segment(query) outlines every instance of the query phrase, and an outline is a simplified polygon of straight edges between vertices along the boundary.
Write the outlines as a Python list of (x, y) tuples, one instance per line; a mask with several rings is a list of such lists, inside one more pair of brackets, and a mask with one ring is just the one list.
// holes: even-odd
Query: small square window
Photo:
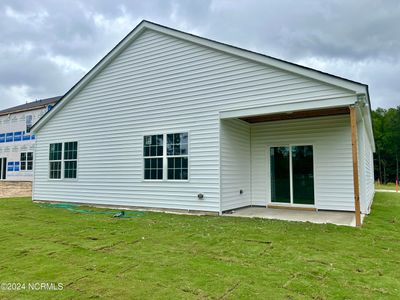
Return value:
[(52, 179), (60, 179), (61, 177), (61, 162), (59, 161), (55, 162), (50, 162), (50, 176), (48, 176)]
[(61, 160), (62, 156), (62, 143), (56, 143), (54, 144), (50, 144), (49, 159), (50, 160)]
[(188, 178), (188, 158), (186, 157), (171, 157), (173, 158), (168, 158), (168, 179), (173, 180), (187, 180)]
[(20, 157), (20, 163), (21, 167), (20, 170), (23, 171), (29, 170), (29, 171), (33, 169), (33, 152), (21, 152)]
[(149, 180), (158, 180), (163, 178), (163, 159), (161, 158), (145, 158), (144, 163), (145, 161), (144, 178), (144, 179)]
[(151, 136), (144, 136), (144, 150), (143, 152), (145, 157), (153, 156), (151, 157), (162, 156), (163, 154), (163, 135), (155, 135)]
[(64, 164), (64, 178), (76, 178), (77, 166), (77, 161), (65, 161)]
[[(49, 149), (49, 179), (61, 179), (63, 178), (68, 179), (77, 177), (77, 170), (78, 142), (66, 142), (64, 143), (56, 143), (50, 144)], [(26, 164), (21, 164), (21, 166), (26, 166), (26, 170), (31, 170), (33, 166), (32, 160), (29, 160), (29, 158), (33, 158), (33, 153), (28, 152), (26, 156), (27, 158)]]

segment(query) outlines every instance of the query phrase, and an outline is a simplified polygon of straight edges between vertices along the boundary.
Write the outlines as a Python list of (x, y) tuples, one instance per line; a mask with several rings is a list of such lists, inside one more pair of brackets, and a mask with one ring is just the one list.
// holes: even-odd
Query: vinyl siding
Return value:
[(366, 130), (362, 119), (357, 123), (358, 139), (359, 167), (360, 198), (361, 212), (365, 214), (369, 213), (369, 209), (373, 199), (374, 193), (374, 178), (373, 155), (371, 145), (367, 136)]
[(270, 200), (269, 159), (267, 159), (267, 146), (296, 144), (301, 145), (313, 145), (314, 163), (315, 206), (319, 209), (354, 211), (354, 191), (353, 186), (351, 132), (349, 116), (331, 116), (325, 117), (263, 123), (252, 126), (251, 131), (252, 175), (252, 204), (265, 206)]
[(366, 182), (366, 196), (367, 206), (366, 204), (367, 209), (366, 213), (370, 212), (371, 205), (373, 201), (375, 191), (374, 182), (374, 168), (373, 153), (371, 149), (371, 148), (369, 141), (366, 145), (366, 160), (365, 162), (366, 166), (365, 170)]
[[(250, 160), (250, 127), (246, 122), (234, 119), (232, 120), (222, 120), (221, 123), (221, 207), (222, 211), (251, 205)], [(242, 190), (243, 194), (240, 194), (240, 190)]]
[[(219, 112), (230, 109), (255, 107), (277, 103), (305, 102), (330, 97), (342, 97), (354, 95), (349, 91), (205, 47), (147, 29), (78, 93), (60, 112), (55, 114), (37, 134), (34, 193), (34, 199), (137, 206), (214, 211), (220, 211), (220, 140)], [(143, 164), (142, 151), (143, 135), (189, 131), (190, 155), (190, 180), (186, 182), (153, 182), (143, 181)], [(48, 180), (48, 148), (50, 143), (61, 141), (79, 141), (77, 180)], [(203, 201), (196, 198), (199, 192), (205, 194)]]

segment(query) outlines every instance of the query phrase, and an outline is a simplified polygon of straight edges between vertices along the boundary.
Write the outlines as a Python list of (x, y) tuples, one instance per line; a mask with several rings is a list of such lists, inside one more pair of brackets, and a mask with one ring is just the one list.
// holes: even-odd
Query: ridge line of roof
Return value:
[(241, 51), (252, 53), (258, 55), (285, 63), (298, 67), (308, 70), (317, 72), (326, 75), (330, 76), (364, 86), (368, 86), (367, 84), (336, 75), (313, 68), (309, 67), (279, 58), (274, 57), (263, 53), (251, 50), (237, 46), (215, 40), (197, 35), (192, 33), (187, 32), (160, 24), (150, 21), (143, 19), (139, 25), (144, 22), (170, 30), (178, 32), (184, 34), (188, 35), (211, 42), (237, 49)]

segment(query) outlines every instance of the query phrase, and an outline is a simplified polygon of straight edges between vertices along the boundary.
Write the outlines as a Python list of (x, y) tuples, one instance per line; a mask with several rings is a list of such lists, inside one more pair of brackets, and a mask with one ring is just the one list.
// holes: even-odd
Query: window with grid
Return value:
[(144, 155), (144, 180), (163, 180), (163, 155), (164, 139), (163, 135), (149, 135), (144, 137), (143, 151)]
[(76, 178), (77, 176), (77, 159), (78, 143), (76, 142), (65, 142), (64, 145), (64, 158), (63, 156), (64, 164), (64, 178)]
[(170, 180), (188, 180), (188, 133), (175, 133), (173, 134), (167, 134), (167, 165), (168, 173), (167, 178)]
[(49, 145), (49, 178), (52, 179), (61, 179), (62, 156), (62, 155), (62, 143), (54, 143)]
[(33, 168), (33, 152), (21, 152), (20, 157), (21, 169), (22, 171), (27, 170), (32, 170)]

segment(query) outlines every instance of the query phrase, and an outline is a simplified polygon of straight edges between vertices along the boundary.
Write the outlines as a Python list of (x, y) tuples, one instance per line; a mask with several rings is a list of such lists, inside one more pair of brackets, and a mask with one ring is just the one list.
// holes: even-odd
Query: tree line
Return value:
[(372, 117), (376, 149), (376, 153), (374, 154), (374, 158), (375, 180), (379, 180), (382, 183), (395, 182), (398, 177), (399, 170), (400, 148), (400, 105), (396, 108), (390, 108), (388, 109), (378, 108), (372, 112)]

